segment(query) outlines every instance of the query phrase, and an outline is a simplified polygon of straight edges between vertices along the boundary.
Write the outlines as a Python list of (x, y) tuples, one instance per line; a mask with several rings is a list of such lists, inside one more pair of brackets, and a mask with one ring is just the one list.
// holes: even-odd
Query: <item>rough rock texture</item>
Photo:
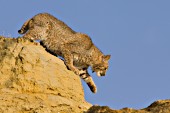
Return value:
[(80, 78), (66, 68), (62, 60), (61, 60), (45, 51), (45, 49), (39, 45), (28, 40), (21, 38), (16, 39), (12, 38), (5, 38), (0, 36), (0, 113), (80, 113), (84, 111), (91, 107), (91, 104), (87, 103), (84, 98), (84, 94), (81, 83)]
[(99, 106), (93, 106), (89, 109), (87, 113), (170, 113), (170, 100), (161, 100), (157, 101), (153, 103), (149, 106), (146, 108), (139, 110), (137, 110), (129, 108), (124, 108), (120, 110), (113, 110), (106, 106), (101, 106), (103, 107)]

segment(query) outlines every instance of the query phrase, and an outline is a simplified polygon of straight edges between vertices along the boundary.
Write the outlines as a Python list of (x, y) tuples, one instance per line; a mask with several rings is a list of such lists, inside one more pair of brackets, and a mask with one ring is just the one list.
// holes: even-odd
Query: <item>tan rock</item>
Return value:
[(17, 39), (0, 37), (0, 113), (80, 113), (87, 110), (92, 104), (87, 103), (84, 98), (84, 94), (81, 83), (80, 78), (73, 73), (67, 69), (62, 60), (46, 52), (44, 48), (37, 44), (25, 39), (19, 38)]
[(149, 106), (147, 108), (136, 110), (137, 109), (128, 108), (124, 108), (119, 110), (115, 110), (111, 109), (107, 106), (93, 106), (85, 113), (170, 113), (170, 100), (160, 100), (158, 101), (157, 101), (153, 103)]

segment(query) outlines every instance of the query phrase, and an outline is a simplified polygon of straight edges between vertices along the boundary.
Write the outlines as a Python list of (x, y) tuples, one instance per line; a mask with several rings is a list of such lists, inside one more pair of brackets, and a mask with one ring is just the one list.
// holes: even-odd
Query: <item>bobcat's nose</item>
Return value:
[(99, 71), (98, 70), (97, 74), (100, 78), (100, 76), (105, 76), (105, 72)]
[(104, 72), (99, 75), (104, 76), (105, 76), (105, 73)]

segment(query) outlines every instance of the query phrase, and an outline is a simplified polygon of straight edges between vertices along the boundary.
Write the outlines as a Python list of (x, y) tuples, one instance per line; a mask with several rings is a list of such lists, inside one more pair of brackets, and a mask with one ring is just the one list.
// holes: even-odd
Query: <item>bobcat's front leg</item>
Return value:
[(97, 88), (92, 78), (89, 74), (87, 70), (88, 69), (85, 69), (81, 70), (81, 72), (79, 76), (84, 80), (89, 87), (92, 92), (95, 93), (97, 92)]
[(68, 52), (64, 52), (64, 58), (65, 64), (67, 67), (69, 69), (75, 73), (77, 75), (81, 74), (80, 73), (78, 69), (73, 65), (73, 56)]

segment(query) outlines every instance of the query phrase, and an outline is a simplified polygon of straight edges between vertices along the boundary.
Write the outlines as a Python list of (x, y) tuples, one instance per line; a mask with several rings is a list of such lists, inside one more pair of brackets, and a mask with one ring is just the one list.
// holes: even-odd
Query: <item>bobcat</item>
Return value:
[(95, 83), (94, 83), (92, 78), (89, 74), (87, 70), (90, 65), (91, 67), (93, 72), (96, 72), (98, 76), (103, 76), (105, 75), (108, 68), (108, 60), (110, 59), (110, 55), (104, 55), (93, 43), (91, 39), (88, 35), (81, 33), (76, 32), (74, 31), (63, 22), (59, 20), (53, 16), (47, 13), (41, 13), (34, 16), (34, 17), (30, 19), (25, 22), (20, 30), (18, 30), (18, 33), (22, 34), (26, 34), (22, 37), (24, 38), (28, 38), (34, 40), (40, 40), (40, 44), (45, 47), (47, 51), (48, 51), (54, 55), (59, 56), (63, 58), (66, 66), (69, 69), (82, 78), (87, 84), (93, 93), (97, 93), (97, 89)]

